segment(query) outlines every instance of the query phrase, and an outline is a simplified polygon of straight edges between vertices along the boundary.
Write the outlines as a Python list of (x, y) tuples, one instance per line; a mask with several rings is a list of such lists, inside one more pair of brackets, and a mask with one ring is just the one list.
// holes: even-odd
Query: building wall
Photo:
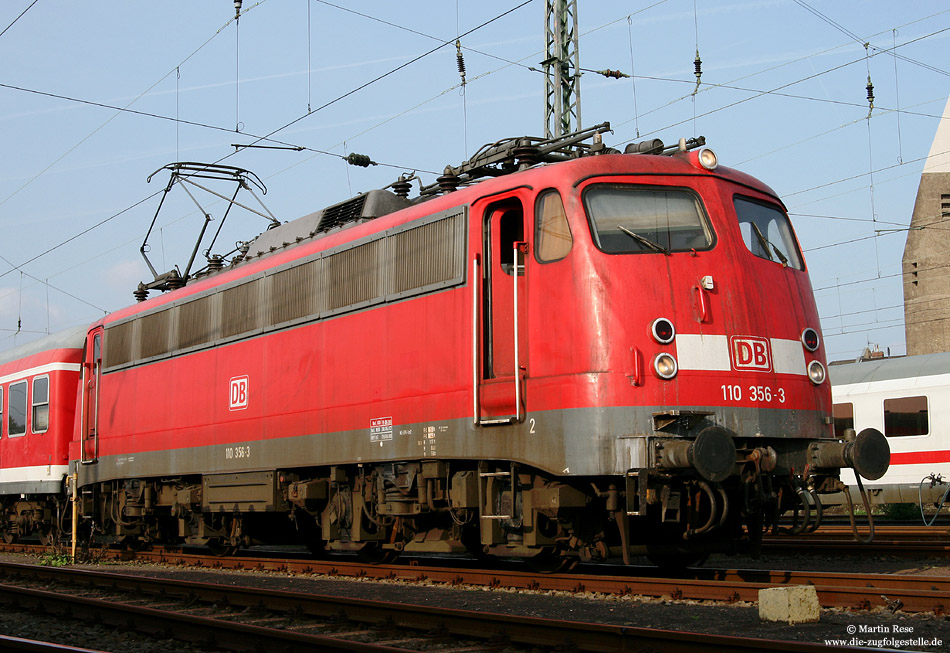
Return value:
[(928, 354), (950, 350), (950, 172), (923, 172), (921, 179), (902, 260), (905, 321), (905, 336), (908, 355)]

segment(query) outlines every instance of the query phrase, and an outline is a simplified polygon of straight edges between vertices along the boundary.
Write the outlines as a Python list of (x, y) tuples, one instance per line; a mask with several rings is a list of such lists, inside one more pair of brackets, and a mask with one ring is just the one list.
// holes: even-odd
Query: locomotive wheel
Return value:
[(122, 549), (129, 551), (144, 551), (151, 548), (151, 544), (148, 542), (136, 536), (127, 536), (120, 540), (119, 544)]
[(234, 555), (237, 551), (239, 547), (236, 545), (232, 545), (222, 538), (211, 538), (207, 543), (208, 548), (212, 554), (218, 557), (225, 557)]
[(304, 544), (312, 556), (319, 558), (325, 557), (326, 553), (325, 544), (322, 539), (308, 539)]
[(571, 571), (579, 561), (575, 558), (559, 554), (555, 551), (544, 551), (526, 560), (528, 567), (536, 572), (545, 574)]
[(648, 553), (646, 558), (654, 565), (665, 570), (680, 570), (692, 566), (699, 566), (703, 564), (708, 557), (708, 553), (683, 553), (682, 552), (662, 552)]
[(6, 531), (0, 534), (0, 539), (6, 544), (12, 544), (18, 541), (19, 537), (17, 533), (13, 532)]
[(473, 526), (464, 529), (460, 538), (461, 542), (471, 556), (480, 561), (486, 561), (491, 560), (491, 556), (485, 553), (483, 544), (481, 543), (479, 530)]
[(52, 546), (56, 541), (56, 531), (52, 528), (48, 526), (43, 526), (38, 533), (40, 542), (45, 546)]
[(360, 561), (365, 564), (375, 565), (380, 564), (389, 564), (395, 561), (399, 555), (398, 551), (383, 549), (378, 543), (367, 543), (357, 551), (357, 556)]

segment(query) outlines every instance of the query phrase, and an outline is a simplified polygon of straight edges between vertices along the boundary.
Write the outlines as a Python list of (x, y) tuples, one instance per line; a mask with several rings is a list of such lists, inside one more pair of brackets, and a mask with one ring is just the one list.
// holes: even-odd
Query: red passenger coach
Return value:
[[(79, 476), (83, 516), (117, 539), (201, 542), (227, 552), (256, 541), (297, 539), (318, 551), (356, 551), (371, 561), (390, 558), (402, 551), (462, 552), (527, 558), (545, 570), (574, 562), (645, 553), (660, 563), (684, 563), (758, 539), (779, 515), (838, 487), (837, 469), (852, 465), (867, 477), (882, 474), (888, 463), (883, 436), (865, 433), (853, 441), (835, 439), (817, 314), (805, 265), (783, 206), (772, 190), (749, 176), (718, 166), (714, 153), (652, 142), (623, 154), (602, 146), (599, 127), (558, 140), (512, 139), (486, 148), (410, 201), (406, 179), (268, 230), (222, 267), (191, 276), (160, 275), (148, 286), (169, 292), (107, 316), (87, 333), (80, 424), (71, 453)], [(177, 174), (237, 170), (174, 163)]]
[(37, 534), (45, 539), (63, 517), (64, 499), (64, 480), (69, 468), (68, 447), (74, 431), (74, 421), (83, 339), (87, 328), (83, 327), (43, 338), (5, 352), (0, 357), (0, 538), (9, 543), (25, 535)]

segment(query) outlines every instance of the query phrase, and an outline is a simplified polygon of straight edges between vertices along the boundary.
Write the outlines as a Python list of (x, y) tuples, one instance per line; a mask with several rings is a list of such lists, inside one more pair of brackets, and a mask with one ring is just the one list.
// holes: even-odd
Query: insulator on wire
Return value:
[(867, 95), (867, 99), (871, 109), (873, 109), (874, 101), (874, 95), (873, 91), (874, 87), (872, 82), (870, 76), (868, 76), (867, 87), (866, 85)]
[(466, 69), (463, 54), (461, 49), (460, 40), (457, 39), (456, 43), (457, 53), (457, 66), (460, 76), (463, 87), (466, 83)]
[(351, 165), (361, 167), (368, 167), (371, 165), (378, 165), (376, 162), (372, 161), (370, 157), (367, 155), (355, 153), (351, 153), (344, 158), (346, 162)]
[(606, 70), (599, 70), (594, 72), (608, 78), (616, 78), (614, 79), (628, 78), (631, 76), (618, 70), (604, 69)]
[(698, 91), (701, 85), (702, 67), (702, 61), (700, 57), (699, 51), (697, 48), (696, 52), (696, 56), (694, 60), (694, 74), (696, 78), (696, 86), (693, 92), (694, 96)]
[(239, 18), (242, 6), (242, 1), (244, 0), (234, 0), (235, 14), (235, 19)]

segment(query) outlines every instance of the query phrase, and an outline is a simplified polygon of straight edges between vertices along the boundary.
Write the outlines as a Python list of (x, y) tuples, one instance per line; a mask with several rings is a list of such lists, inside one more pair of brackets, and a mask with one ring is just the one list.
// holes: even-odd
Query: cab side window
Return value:
[(542, 192), (538, 199), (536, 211), (536, 226), (535, 249), (537, 260), (541, 262), (552, 262), (565, 258), (571, 250), (573, 241), (568, 221), (561, 196), (556, 190)]
[[(514, 248), (515, 243), (524, 241), (524, 212), (520, 203), (498, 208), (492, 216), (501, 215), (497, 222), (498, 236), (498, 247), (499, 265), (505, 274), (512, 275), (515, 261)], [(524, 275), (524, 255), (519, 251), (518, 256), (519, 276)]]

